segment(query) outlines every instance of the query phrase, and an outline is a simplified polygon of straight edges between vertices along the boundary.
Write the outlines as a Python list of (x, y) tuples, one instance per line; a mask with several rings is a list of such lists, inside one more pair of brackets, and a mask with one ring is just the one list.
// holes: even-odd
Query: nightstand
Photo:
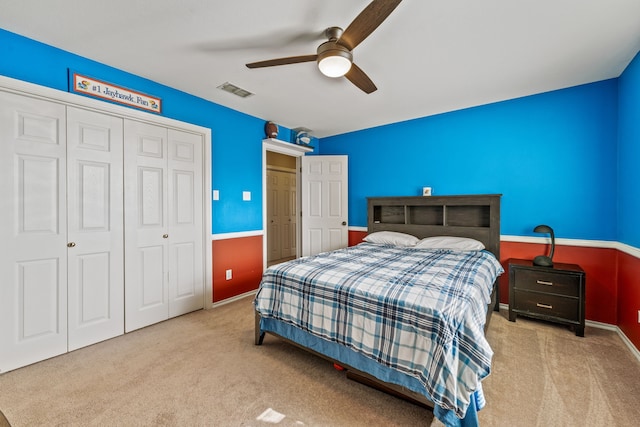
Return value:
[(585, 324), (585, 273), (580, 266), (573, 264), (554, 263), (554, 267), (544, 267), (534, 266), (531, 260), (515, 259), (507, 260), (509, 275), (509, 321), (515, 321), (518, 315), (536, 318), (575, 326), (576, 335), (583, 337)]

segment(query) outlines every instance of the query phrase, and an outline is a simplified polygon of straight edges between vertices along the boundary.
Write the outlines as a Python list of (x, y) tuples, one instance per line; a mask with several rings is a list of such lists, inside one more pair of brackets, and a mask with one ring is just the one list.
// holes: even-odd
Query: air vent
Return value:
[(225, 83), (217, 87), (217, 88), (227, 92), (231, 93), (240, 97), (245, 98), (253, 95), (253, 93), (239, 87), (228, 82), (225, 82)]

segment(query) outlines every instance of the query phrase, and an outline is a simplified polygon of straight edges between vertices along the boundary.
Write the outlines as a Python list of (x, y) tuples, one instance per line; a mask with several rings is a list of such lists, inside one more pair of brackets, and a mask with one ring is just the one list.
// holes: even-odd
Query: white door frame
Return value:
[(117, 116), (154, 124), (185, 131), (190, 131), (204, 135), (203, 170), (203, 238), (205, 275), (204, 308), (207, 309), (213, 307), (212, 238), (212, 206), (211, 197), (212, 193), (211, 164), (211, 129), (138, 110), (90, 98), (80, 95), (66, 92), (0, 75), (0, 86), (4, 91), (60, 102), (66, 105), (90, 109), (104, 113), (109, 113)]
[[(266, 175), (267, 171), (267, 151), (275, 152), (291, 156), (296, 158), (296, 190), (297, 194), (296, 199), (297, 205), (297, 211), (300, 212), (300, 158), (307, 153), (312, 152), (313, 148), (299, 145), (275, 139), (263, 139), (262, 150), (262, 202), (263, 224), (262, 228), (263, 232), (263, 270), (267, 269), (267, 179)], [(296, 222), (296, 233), (298, 237), (298, 241), (296, 247), (296, 257), (299, 257), (301, 248), (300, 241), (300, 221)]]

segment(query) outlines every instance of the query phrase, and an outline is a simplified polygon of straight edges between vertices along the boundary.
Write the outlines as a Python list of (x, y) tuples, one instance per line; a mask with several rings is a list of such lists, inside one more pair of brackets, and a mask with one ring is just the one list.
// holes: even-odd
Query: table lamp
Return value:
[(548, 256), (542, 255), (536, 256), (533, 261), (533, 264), (537, 266), (553, 267), (552, 257), (553, 257), (555, 246), (555, 238), (553, 229), (549, 226), (545, 225), (537, 225), (533, 231), (539, 233), (550, 233), (551, 239), (551, 246), (550, 251)]

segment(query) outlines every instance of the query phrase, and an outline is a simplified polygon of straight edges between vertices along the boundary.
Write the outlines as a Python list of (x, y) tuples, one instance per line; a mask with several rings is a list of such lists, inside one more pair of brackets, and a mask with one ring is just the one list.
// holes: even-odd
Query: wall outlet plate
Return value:
[(226, 272), (226, 280), (231, 280), (232, 278), (232, 271), (231, 269), (227, 269)]

